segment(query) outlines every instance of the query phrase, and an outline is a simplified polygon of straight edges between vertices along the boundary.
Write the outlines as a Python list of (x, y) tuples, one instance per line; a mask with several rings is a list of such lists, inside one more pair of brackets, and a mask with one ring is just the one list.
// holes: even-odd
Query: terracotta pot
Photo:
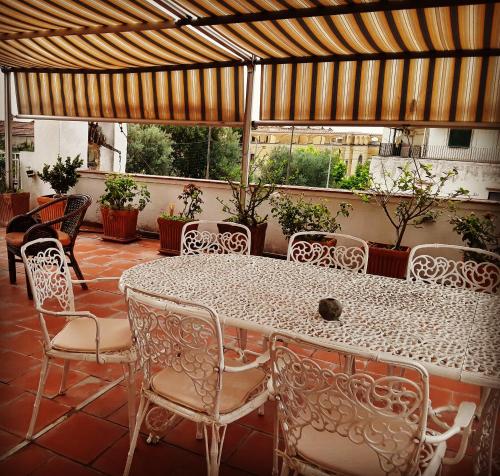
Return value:
[[(261, 223), (255, 226), (248, 227), (251, 233), (251, 251), (250, 251), (252, 255), (260, 256), (263, 254), (267, 227), (267, 222)], [(233, 226), (229, 223), (218, 224), (218, 228), (220, 233), (231, 232), (239, 232), (242, 230), (238, 227)]]
[[(39, 214), (42, 222), (47, 222), (61, 217), (64, 215), (66, 204), (65, 200), (56, 203), (41, 210)], [(37, 201), (38, 205), (43, 205), (51, 202), (58, 198), (52, 195), (45, 195), (37, 197)], [(55, 229), (61, 229), (61, 222), (51, 226)]]
[(128, 243), (134, 241), (138, 238), (136, 231), (138, 215), (139, 211), (137, 209), (123, 210), (114, 210), (107, 207), (101, 207), (101, 212), (103, 220), (103, 228), (104, 232), (103, 237), (104, 240), (113, 241), (124, 243)]
[[(159, 252), (163, 254), (176, 256), (180, 254), (181, 239), (182, 229), (186, 222), (182, 220), (175, 220), (159, 217), (157, 221), (159, 227), (160, 239), (160, 248)], [(196, 230), (198, 227), (197, 223), (187, 227), (187, 230)]]
[(29, 203), (30, 197), (30, 193), (26, 192), (21, 192), (17, 193), (6, 193), (0, 194), (0, 226), (6, 226), (12, 218), (18, 215), (24, 214), (28, 212), (30, 208)]
[(372, 274), (396, 278), (405, 279), (410, 251), (410, 247), (402, 247), (402, 249), (398, 250), (391, 249), (389, 245), (378, 243), (369, 243), (369, 259), (367, 273)]

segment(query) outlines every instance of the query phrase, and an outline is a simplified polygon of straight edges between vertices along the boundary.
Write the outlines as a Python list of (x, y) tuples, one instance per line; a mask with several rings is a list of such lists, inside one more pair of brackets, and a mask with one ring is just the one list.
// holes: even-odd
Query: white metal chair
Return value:
[(368, 262), (368, 246), (367, 242), (354, 236), (336, 233), (320, 232), (297, 232), (290, 238), (287, 255), (287, 260), (307, 263), (319, 266), (330, 267), (349, 270), (366, 274)]
[[(495, 294), (500, 293), (500, 255), (482, 249), (443, 244), (422, 244), (414, 247), (410, 253), (406, 280), (411, 281), (420, 281), (458, 288), (469, 289)], [(456, 260), (451, 258), (454, 254), (458, 255)]]
[[(269, 360), (269, 354), (259, 355), (253, 352), (223, 345), (223, 333), (217, 313), (212, 309), (196, 303), (127, 288), (128, 313), (140, 364), (144, 372), (144, 377), (136, 423), (125, 468), (124, 475), (129, 474), (140, 428), (151, 403), (167, 411), (172, 420), (180, 416), (202, 425), (204, 434), (208, 476), (214, 476), (218, 474), (226, 428), (228, 424), (250, 413), (263, 404), (268, 398), (267, 380), (269, 375), (263, 368)], [(252, 363), (244, 363), (243, 355), (257, 357)], [(234, 353), (234, 358), (229, 358), (226, 352)], [(208, 437), (209, 430), (211, 434), (210, 445)]]
[[(181, 248), (181, 255), (193, 255), (205, 253), (210, 254), (240, 254), (249, 255), (251, 248), (251, 234), (249, 228), (244, 225), (229, 222), (219, 221), (200, 220), (186, 223), (182, 229)], [(209, 230), (217, 226), (217, 232)], [(193, 225), (197, 225), (197, 229), (192, 229)], [(229, 231), (219, 231), (225, 229)]]
[[(290, 472), (316, 476), (344, 474), (361, 476), (396, 475), (435, 475), (444, 460), (447, 439), (461, 432), (468, 438), (476, 404), (467, 402), (461, 403), (453, 424), (448, 427), (438, 416), (449, 408), (432, 410), (429, 401), (429, 379), (427, 371), (422, 365), (403, 358), (385, 357), (369, 351), (364, 352), (340, 345), (323, 346), (281, 334), (272, 334), (271, 339), (272, 394), (277, 402), (277, 414), (275, 427), (273, 475), (278, 473), (278, 457), (283, 459), (281, 475), (286, 476)], [(446, 432), (440, 433), (428, 429), (428, 415)], [(332, 359), (326, 362), (314, 357), (314, 351), (320, 351), (323, 360), (326, 352), (331, 353)], [(291, 347), (292, 343), (309, 352), (305, 355), (294, 352)], [(466, 450), (462, 444), (461, 457)], [(284, 443), (280, 445), (280, 436)]]
[[(127, 319), (100, 318), (87, 311), (75, 311), (73, 284), (77, 284), (117, 279), (119, 278), (98, 278), (86, 280), (72, 280), (62, 245), (58, 240), (51, 238), (43, 238), (29, 242), (21, 247), (21, 254), (33, 294), (35, 306), (39, 316), (43, 340), (44, 353), (36, 399), (26, 439), (32, 438), (47, 377), (50, 359), (56, 358), (64, 360), (63, 374), (59, 394), (65, 394), (70, 361), (95, 361), (101, 364), (122, 364), (128, 367), (129, 421), (131, 432), (135, 421), (135, 384), (134, 380), (136, 356), (132, 347), (130, 327)], [(46, 316), (65, 318), (67, 322), (64, 328), (52, 338), (49, 335), (45, 320)]]

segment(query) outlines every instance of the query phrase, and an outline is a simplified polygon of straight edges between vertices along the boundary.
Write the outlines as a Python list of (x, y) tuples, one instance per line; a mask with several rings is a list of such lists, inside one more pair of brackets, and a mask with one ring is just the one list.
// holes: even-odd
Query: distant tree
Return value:
[(135, 124), (128, 127), (127, 156), (126, 171), (130, 173), (141, 173), (153, 175), (171, 175), (173, 170), (172, 159), (172, 145), (170, 135), (161, 127), (154, 125), (141, 125)]
[(241, 173), (241, 159), (242, 155), (241, 144), (241, 130), (229, 128), (212, 129), (212, 137), (210, 153), (210, 178), (221, 180), (239, 180)]
[[(293, 149), (291, 156), (288, 147), (278, 147), (273, 149), (267, 158), (263, 160), (260, 168), (262, 180), (268, 183), (272, 183), (308, 186), (317, 187), (326, 187), (327, 183), (329, 187), (333, 188), (337, 187), (344, 177), (346, 172), (346, 165), (341, 159), (339, 153), (328, 150), (320, 150), (312, 146)], [(328, 172), (330, 168), (330, 176), (328, 180)]]
[(339, 188), (345, 189), (356, 190), (365, 190), (369, 188), (370, 184), (370, 162), (365, 162), (367, 163), (357, 165), (354, 175), (345, 178), (341, 180), (339, 184)]

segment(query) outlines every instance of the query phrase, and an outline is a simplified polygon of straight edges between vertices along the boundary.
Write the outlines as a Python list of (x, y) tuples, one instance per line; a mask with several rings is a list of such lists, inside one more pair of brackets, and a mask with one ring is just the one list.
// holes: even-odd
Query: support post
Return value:
[(208, 138), (207, 151), (207, 155), (206, 172), (205, 177), (208, 181), (209, 178), (210, 172), (210, 156), (211, 142), (211, 138), (212, 126), (208, 126)]
[(13, 173), (12, 150), (12, 120), (11, 97), (11, 84), (10, 79), (11, 75), (10, 71), (3, 69), (4, 77), (4, 120), (5, 126), (4, 130), (5, 140), (5, 180), (8, 190), (13, 190)]
[(248, 186), (249, 182), (250, 168), (250, 152), (251, 130), (251, 117), (253, 97), (254, 75), (254, 64), (249, 64), (247, 72), (247, 86), (245, 106), (243, 132), (242, 154), (241, 175), (240, 202), (244, 206), (246, 199), (246, 194), (245, 190)]

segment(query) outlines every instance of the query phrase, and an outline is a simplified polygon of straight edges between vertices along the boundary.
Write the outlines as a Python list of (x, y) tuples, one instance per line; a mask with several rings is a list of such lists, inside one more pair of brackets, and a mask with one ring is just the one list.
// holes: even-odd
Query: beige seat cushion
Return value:
[[(11, 246), (20, 247), (23, 245), (24, 236), (24, 232), (11, 232), (6, 234), (5, 238), (7, 243), (7, 245)], [(56, 230), (57, 234), (57, 238), (63, 246), (68, 246), (71, 242), (71, 237), (66, 233), (60, 230)]]
[[(95, 320), (88, 318), (75, 318), (68, 323), (52, 340), (52, 345), (55, 349), (73, 352), (96, 352), (96, 331)], [(100, 352), (108, 352), (125, 350), (131, 347), (131, 334), (128, 319), (97, 318), (100, 328)]]
[[(201, 398), (194, 388), (193, 382), (187, 374), (178, 372), (171, 368), (165, 368), (156, 374), (152, 380), (152, 387), (155, 392), (167, 399), (181, 405), (200, 412), (205, 412), (206, 410), (203, 405)], [(263, 382), (266, 377), (266, 373), (261, 368), (235, 373), (229, 373), (225, 372), (222, 377), (222, 389), (220, 399), (220, 413), (223, 414), (231, 412), (242, 406), (254, 390)], [(242, 364), (238, 362), (229, 359), (225, 359), (226, 365), (237, 366)]]
[(320, 432), (309, 426), (303, 428), (301, 437), (297, 445), (297, 450), (300, 456), (326, 469), (333, 470), (342, 474), (346, 474), (360, 476), (385, 476), (386, 474), (381, 468), (377, 453), (366, 444), (356, 444), (351, 441), (347, 437), (343, 437), (337, 433), (331, 433), (326, 431)]

